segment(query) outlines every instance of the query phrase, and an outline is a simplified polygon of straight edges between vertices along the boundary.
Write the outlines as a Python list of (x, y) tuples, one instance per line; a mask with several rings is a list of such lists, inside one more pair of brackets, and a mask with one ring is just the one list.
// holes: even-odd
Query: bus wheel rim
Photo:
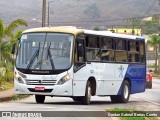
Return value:
[(125, 84), (124, 91), (124, 98), (127, 99), (128, 98), (129, 90), (128, 86), (126, 85)]
[(88, 101), (90, 101), (91, 97), (91, 87), (89, 85), (88, 90)]

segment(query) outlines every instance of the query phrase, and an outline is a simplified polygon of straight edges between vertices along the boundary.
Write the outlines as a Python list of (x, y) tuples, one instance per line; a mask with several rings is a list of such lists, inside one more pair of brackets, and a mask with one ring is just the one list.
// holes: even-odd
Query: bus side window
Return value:
[(139, 51), (140, 49), (140, 62), (143, 63), (145, 62), (145, 49), (144, 42), (140, 41), (140, 45), (138, 46), (140, 46)]
[(139, 41), (133, 41), (129, 40), (128, 43), (128, 61), (131, 63), (140, 62), (140, 58), (139, 49)]
[(97, 36), (93, 36), (89, 35), (91, 36), (86, 36), (86, 55), (87, 61), (100, 61), (100, 52), (99, 37)]
[(127, 62), (128, 61), (127, 54), (127, 40), (125, 39), (117, 39), (119, 38), (115, 39), (115, 60), (118, 62)]
[(101, 48), (101, 60), (104, 61), (114, 61), (114, 56), (113, 43), (113, 39), (108, 37), (102, 37), (100, 38)]

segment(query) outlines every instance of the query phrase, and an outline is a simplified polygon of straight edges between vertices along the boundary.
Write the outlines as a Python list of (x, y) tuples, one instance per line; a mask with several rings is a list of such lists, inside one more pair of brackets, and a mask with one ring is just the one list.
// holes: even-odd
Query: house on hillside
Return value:
[(125, 28), (109, 28), (106, 30), (111, 31), (114, 33), (126, 34), (130, 35), (134, 35), (141, 36), (141, 29), (137, 29)]

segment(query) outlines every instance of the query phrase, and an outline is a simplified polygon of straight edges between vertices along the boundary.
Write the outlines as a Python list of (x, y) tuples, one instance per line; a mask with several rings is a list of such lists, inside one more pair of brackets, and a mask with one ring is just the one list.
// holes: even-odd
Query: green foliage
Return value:
[[(14, 43), (18, 44), (18, 37), (19, 39), (21, 32), (22, 34), (22, 30), (19, 30), (14, 36), (13, 31), (20, 25), (27, 26), (27, 22), (21, 19), (17, 19), (17, 20), (12, 21), (9, 25), (5, 27), (5, 26), (2, 20), (0, 20), (0, 69), (1, 67), (0, 74), (0, 88), (3, 82), (12, 82), (14, 77), (13, 66), (13, 59), (11, 57), (11, 50), (12, 46)], [(6, 38), (10, 39), (11, 40), (6, 40)]]
[[(18, 40), (17, 40), (20, 35), (22, 32), (22, 30), (19, 30), (14, 36), (13, 32), (17, 27), (21, 25), (26, 26), (28, 26), (26, 21), (25, 21), (21, 19), (17, 19), (17, 20), (12, 21), (9, 25), (5, 27), (3, 22), (4, 21), (0, 20), (0, 63), (1, 65), (1, 61), (13, 62), (12, 58), (11, 57), (11, 50), (12, 46), (14, 43), (18, 44)], [(6, 40), (3, 39), (6, 38), (6, 35), (9, 40), (10, 38), (10, 41)]]
[(18, 99), (18, 95), (13, 95), (12, 98), (12, 100), (17, 100)]
[(12, 33), (10, 38), (10, 42), (11, 46), (14, 44), (18, 45), (18, 37), (19, 39), (21, 35), (23, 31), (24, 30), (18, 30), (16, 34), (14, 34)]
[(2, 20), (0, 20), (0, 42), (1, 44), (3, 34), (4, 32), (4, 25)]
[(154, 47), (157, 48), (157, 47), (160, 43), (160, 39), (159, 35), (153, 34), (151, 35), (150, 36), (150, 40), (147, 41), (147, 45), (148, 43), (149, 45)]
[(9, 82), (13, 82), (14, 75), (13, 72), (9, 71), (8, 73), (4, 75), (2, 79), (5, 81)]
[(8, 61), (12, 61), (11, 56), (10, 58), (11, 47), (12, 47), (10, 43), (8, 42), (10, 41), (4, 41), (3, 43), (2, 41), (1, 48), (2, 53), (1, 51), (2, 59), (3, 61), (5, 59), (8, 63)]
[(12, 63), (8, 63), (2, 62), (1, 65), (1, 67), (5, 69), (5, 73), (2, 77), (1, 75), (1, 83), (4, 82), (13, 82), (14, 75), (13, 68), (13, 64)]
[[(153, 46), (156, 52), (155, 65), (155, 71), (157, 74), (157, 68), (158, 64), (157, 66), (158, 55), (157, 57), (158, 51), (157, 51), (159, 44), (160, 46), (160, 39), (159, 35), (153, 34), (151, 35), (150, 36), (150, 40), (147, 41), (147, 45), (148, 44), (151, 46)], [(160, 48), (159, 49), (160, 51)]]
[(159, 16), (155, 15), (156, 16), (153, 16), (151, 21), (142, 21), (141, 24), (142, 33), (144, 34), (148, 34), (159, 33), (159, 26), (158, 28), (159, 24)]
[(5, 28), (4, 33), (5, 35), (10, 36), (13, 30), (14, 31), (18, 26), (22, 25), (27, 27), (28, 26), (26, 21), (25, 21), (21, 19), (18, 19), (13, 21)]

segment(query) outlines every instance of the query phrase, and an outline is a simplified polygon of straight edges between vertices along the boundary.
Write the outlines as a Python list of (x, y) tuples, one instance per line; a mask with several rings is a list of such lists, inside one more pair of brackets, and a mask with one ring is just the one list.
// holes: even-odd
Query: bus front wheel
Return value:
[(111, 97), (111, 101), (114, 103), (127, 103), (129, 99), (130, 95), (130, 85), (128, 81), (126, 80), (124, 80), (122, 87), (122, 91), (121, 95), (114, 95), (109, 97)]
[(45, 96), (43, 95), (35, 95), (35, 99), (37, 103), (44, 103), (45, 99)]
[(91, 86), (90, 80), (89, 82), (88, 80), (86, 87), (85, 95), (86, 96), (82, 97), (82, 103), (86, 105), (90, 104), (91, 96), (92, 91)]

